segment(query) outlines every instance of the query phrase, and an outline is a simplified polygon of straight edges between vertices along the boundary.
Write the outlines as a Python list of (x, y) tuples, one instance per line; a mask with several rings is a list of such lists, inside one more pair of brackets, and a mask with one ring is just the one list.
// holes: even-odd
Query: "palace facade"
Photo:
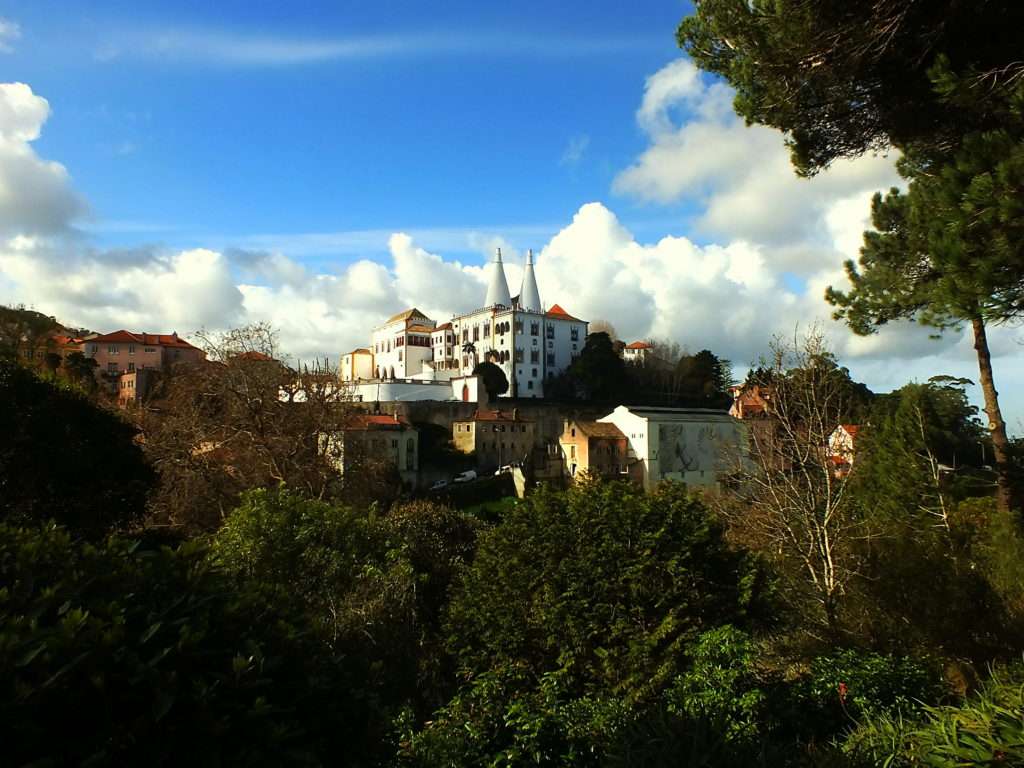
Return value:
[(569, 314), (557, 304), (545, 308), (541, 301), (534, 268), (532, 250), (527, 256), (521, 288), (517, 296), (511, 297), (499, 248), (489, 266), (488, 284), (483, 306), (439, 324), (415, 308), (398, 313), (372, 330), (371, 347), (358, 349), (341, 356), (341, 380), (351, 382), (405, 380), (440, 382), (470, 376), (477, 363), (489, 361), (501, 367), (510, 383), (506, 397), (543, 397), (545, 382), (566, 370), (578, 356), (586, 339), (588, 323)]

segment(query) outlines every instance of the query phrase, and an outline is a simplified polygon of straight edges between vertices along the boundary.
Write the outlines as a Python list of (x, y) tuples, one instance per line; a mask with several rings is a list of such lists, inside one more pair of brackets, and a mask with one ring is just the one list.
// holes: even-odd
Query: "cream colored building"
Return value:
[(347, 382), (353, 382), (375, 378), (374, 363), (374, 354), (367, 348), (358, 348), (342, 356), (339, 373), (342, 381)]

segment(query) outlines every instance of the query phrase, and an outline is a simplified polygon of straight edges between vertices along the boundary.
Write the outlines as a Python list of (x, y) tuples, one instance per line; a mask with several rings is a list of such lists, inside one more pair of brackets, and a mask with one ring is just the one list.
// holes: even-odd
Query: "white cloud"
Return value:
[(0, 18), (0, 53), (12, 53), (14, 50), (14, 44), (21, 36), (21, 29), (19, 24), (8, 19)]
[(39, 137), (43, 125), (49, 116), (49, 104), (45, 99), (33, 93), (30, 87), (21, 83), (0, 83), (0, 234), (32, 234), (67, 230), (75, 217), (84, 212), (84, 205), (72, 191), (67, 170), (59, 163), (43, 161), (36, 154), (30, 144)]
[[(650, 139), (650, 146), (614, 180), (614, 191), (655, 203), (693, 202), (701, 209), (695, 223), (700, 231), (722, 240), (742, 239), (785, 247), (782, 265), (791, 270), (814, 271), (822, 257), (833, 259), (835, 254), (819, 252), (833, 243), (824, 225), (837, 203), (849, 214), (851, 199), (869, 200), (871, 193), (900, 183), (891, 158), (868, 156), (852, 160), (841, 160), (812, 179), (799, 178), (794, 173), (780, 132), (763, 126), (747, 126), (730, 110), (731, 91), (721, 84), (707, 84), (689, 59), (676, 60), (649, 78), (636, 120)], [(805, 248), (797, 247), (801, 242), (816, 245), (820, 255), (817, 259)]]

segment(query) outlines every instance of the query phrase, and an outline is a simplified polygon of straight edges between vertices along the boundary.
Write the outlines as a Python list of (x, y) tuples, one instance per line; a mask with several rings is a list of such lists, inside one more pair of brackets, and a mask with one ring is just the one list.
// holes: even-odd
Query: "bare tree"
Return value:
[(673, 371), (684, 352), (679, 343), (668, 339), (649, 339), (648, 342), (651, 346), (650, 352), (652, 356), (663, 365), (668, 367)]
[(760, 420), (745, 423), (746, 437), (732, 457), (734, 480), (717, 501), (734, 537), (782, 564), (799, 596), (809, 595), (820, 609), (819, 619), (831, 636), (839, 631), (841, 599), (859, 568), (853, 544), (863, 529), (844, 479), (838, 471), (828, 448), (829, 439), (849, 407), (850, 386), (844, 370), (838, 368), (819, 329), (814, 329), (789, 343), (778, 338), (772, 345), (770, 359), (762, 363), (763, 372), (771, 379), (772, 405), (770, 414)]
[(161, 487), (152, 502), (154, 515), (169, 523), (204, 528), (216, 527), (244, 489), (284, 483), (317, 498), (327, 495), (338, 480), (337, 471), (320, 449), (320, 435), (338, 430), (348, 411), (349, 391), (340, 386), (336, 372), (325, 361), (296, 370), (281, 362), (275, 330), (262, 323), (218, 333), (199, 332), (197, 336), (208, 357), (203, 363), (176, 366), (164, 376), (142, 416), (146, 450), (161, 475)]

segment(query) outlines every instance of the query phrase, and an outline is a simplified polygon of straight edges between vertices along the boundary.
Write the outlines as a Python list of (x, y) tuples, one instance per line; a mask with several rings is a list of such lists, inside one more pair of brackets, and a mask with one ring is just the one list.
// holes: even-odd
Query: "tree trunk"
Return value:
[(998, 402), (998, 395), (994, 382), (985, 324), (981, 317), (973, 317), (972, 322), (974, 337), (974, 347), (977, 353), (981, 385), (985, 405), (984, 410), (988, 417), (988, 427), (991, 436), (997, 479), (997, 500), (1000, 511), (1007, 512), (1016, 506), (1016, 501), (1010, 455), (1010, 448), (1005, 425)]

